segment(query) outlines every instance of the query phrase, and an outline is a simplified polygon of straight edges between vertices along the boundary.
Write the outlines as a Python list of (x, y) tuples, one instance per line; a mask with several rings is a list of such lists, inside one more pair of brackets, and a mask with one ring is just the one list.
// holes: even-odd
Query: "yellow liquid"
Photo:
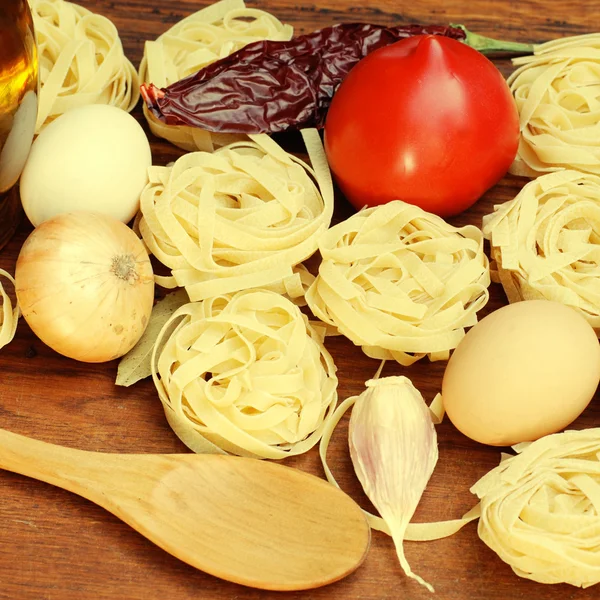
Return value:
[(33, 138), (37, 113), (38, 65), (32, 17), (26, 0), (2, 0), (4, 6), (0, 16), (0, 248), (4, 246), (14, 232), (21, 214), (20, 200), (16, 184), (26, 161)]

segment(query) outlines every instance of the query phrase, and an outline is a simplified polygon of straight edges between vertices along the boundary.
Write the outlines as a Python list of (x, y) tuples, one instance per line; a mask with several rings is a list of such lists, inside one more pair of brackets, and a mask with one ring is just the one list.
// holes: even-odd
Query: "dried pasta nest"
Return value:
[(264, 290), (248, 290), (185, 305), (176, 311), (158, 336), (152, 359), (152, 375), (170, 425), (183, 442), (196, 452), (225, 452), (253, 457), (277, 459), (304, 452), (316, 444), (337, 403), (337, 379), (332, 358), (323, 345), (324, 332), (311, 326), (299, 308), (280, 294)]
[(600, 539), (600, 428), (577, 431), (569, 431), (544, 437), (536, 441), (515, 446), (518, 455), (507, 458), (475, 484), (471, 491), (480, 498), (478, 532), (481, 539), (520, 576), (542, 583), (566, 583), (585, 588), (600, 582), (600, 562), (598, 558)]
[(253, 136), (252, 140), (229, 145), (213, 153), (199, 152), (185, 154), (170, 167), (152, 167), (149, 171), (149, 183), (141, 195), (141, 217), (138, 222), (139, 231), (149, 250), (165, 265), (171, 269), (172, 276), (156, 278), (163, 287), (184, 287), (193, 301), (251, 288), (268, 288), (303, 302), (304, 292), (313, 278), (300, 264), (317, 250), (319, 236), (329, 227), (333, 211), (333, 189), (317, 130), (306, 130), (304, 134), (314, 168), (286, 152), (266, 135)]
[(89, 104), (106, 104), (113, 105), (129, 112), (136, 106), (140, 96), (137, 71), (126, 57), (116, 28), (112, 22), (104, 16), (93, 13), (81, 6), (64, 0), (30, 0), (38, 48), (40, 81), (41, 85), (36, 128), (37, 132), (54, 119), (71, 108)]
[(455, 228), (439, 217), (398, 200), (381, 206), (364, 210), (333, 227), (320, 238), (319, 247), (322, 257), (318, 276), (307, 292), (306, 301), (315, 315), (360, 346), (368, 356), (379, 359), (393, 359), (403, 365), (409, 365), (426, 355), (432, 360), (444, 360), (464, 336), (466, 328), (477, 323), (476, 313), (488, 302), (490, 277), (488, 261), (483, 249), (483, 234), (476, 226)]
[(566, 170), (542, 176), (528, 183), (513, 200), (494, 207), (494, 212), (483, 218), (483, 234), (491, 240), (492, 278), (501, 283), (510, 302), (533, 299), (545, 299), (557, 301), (570, 306), (580, 312), (600, 334), (600, 177), (571, 170)]
[(600, 175), (600, 34), (588, 34), (555, 40), (537, 46), (533, 55), (513, 59), (513, 64), (520, 67), (508, 77), (508, 82), (513, 93), (519, 110), (521, 133), (518, 154), (510, 170), (514, 174), (535, 177), (544, 173), (565, 169), (575, 169), (585, 172)]
[[(159, 88), (164, 88), (231, 54), (251, 42), (262, 40), (288, 41), (293, 36), (293, 27), (285, 25), (272, 15), (262, 10), (246, 8), (243, 0), (222, 0), (183, 19), (154, 41), (146, 41), (139, 71), (140, 80), (145, 83), (152, 83)], [(167, 125), (154, 117), (144, 104), (143, 111), (153, 133), (188, 151), (200, 150), (210, 151), (239, 140), (245, 136), (210, 132), (195, 127)]]
[[(13, 305), (10, 297), (5, 290), (0, 280), (0, 349), (12, 341), (16, 332), (20, 311), (17, 304)], [(0, 268), (0, 277), (6, 278), (14, 286), (16, 281), (9, 273)]]

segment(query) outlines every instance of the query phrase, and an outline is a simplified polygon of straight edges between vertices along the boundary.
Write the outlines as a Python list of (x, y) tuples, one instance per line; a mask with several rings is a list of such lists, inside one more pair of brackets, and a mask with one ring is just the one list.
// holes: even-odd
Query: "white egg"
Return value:
[(134, 117), (123, 110), (112, 106), (96, 104), (79, 107), (68, 111), (49, 124), (39, 135), (34, 142), (22, 175), (20, 185), (21, 198), (24, 210), (34, 227), (59, 214), (80, 210), (98, 212), (109, 215), (126, 223), (134, 217), (139, 208), (140, 195), (148, 180), (148, 169), (152, 162), (150, 144), (143, 129)]

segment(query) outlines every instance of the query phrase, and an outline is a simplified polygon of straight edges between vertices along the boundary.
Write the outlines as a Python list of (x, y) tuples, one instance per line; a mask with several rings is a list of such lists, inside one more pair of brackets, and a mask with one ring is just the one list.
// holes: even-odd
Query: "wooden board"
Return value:
[[(249, 600), (279, 598), (283, 596), (230, 584), (196, 571), (159, 549), (99, 507), (59, 489), (2, 471), (0, 477), (0, 598), (29, 600), (174, 599)], [(0, 352), (0, 427), (43, 440), (89, 450), (120, 452), (181, 452), (187, 450), (169, 429), (151, 381), (145, 381), (125, 390), (114, 385), (117, 362), (91, 366), (60, 357), (37, 339), (22, 321), (14, 342)], [(372, 0), (368, 3), (356, 3), (351, 0), (322, 0), (317, 3), (301, 0), (251, 0), (247, 4), (268, 10), (303, 33), (341, 21), (369, 21), (383, 24), (408, 23), (463, 23), (476, 32), (510, 40), (539, 42), (556, 37), (594, 31), (600, 28), (600, 10), (596, 1), (560, 2), (493, 0), (400, 2), (396, 0)], [(566, 585), (544, 586), (520, 578), (479, 540), (473, 523), (451, 538), (434, 542), (406, 544), (406, 554), (414, 570), (435, 585), (438, 598), (453, 600), (502, 600), (533, 597), (539, 600), (591, 599), (599, 593), (595, 589), (581, 590)], [(438, 429), (440, 461), (414, 519), (425, 522), (459, 517), (475, 503), (468, 487), (499, 462), (499, 450), (470, 442), (445, 421)], [(371, 551), (364, 565), (355, 574), (334, 585), (304, 593), (289, 593), (287, 598), (367, 600), (430, 598), (428, 591), (402, 576), (390, 538), (374, 531)], [(145, 39), (154, 39), (179, 19), (208, 3), (189, 0), (123, 0), (119, 2), (81, 0), (81, 5), (110, 17), (119, 29), (127, 54), (137, 67), (141, 58)], [(364, 381), (373, 375), (379, 365), (341, 337), (327, 341), (338, 367), (340, 398), (362, 392)], [(439, 390), (445, 364), (423, 361), (407, 369), (387, 364), (384, 374), (407, 374), (429, 402)], [(344, 420), (337, 432), (331, 451), (332, 466), (343, 488), (368, 508), (348, 460)], [(524, 182), (508, 176), (468, 212), (452, 220), (456, 224), (480, 224), (482, 215), (490, 211), (492, 204), (513, 198)], [(0, 252), (0, 267), (13, 272), (17, 254), (31, 227), (25, 222), (10, 244)], [(323, 473), (316, 450), (284, 462), (318, 475)], [(180, 151), (151, 136), (155, 164), (164, 164), (179, 155)], [(600, 425), (600, 402), (598, 397), (574, 426), (585, 427)], [(493, 284), (485, 314), (507, 302), (501, 288)], [(349, 206), (341, 196), (337, 199), (336, 220), (352, 213)], [(511, 70), (509, 61), (496, 62), (505, 75)], [(139, 105), (134, 114), (143, 122)]]

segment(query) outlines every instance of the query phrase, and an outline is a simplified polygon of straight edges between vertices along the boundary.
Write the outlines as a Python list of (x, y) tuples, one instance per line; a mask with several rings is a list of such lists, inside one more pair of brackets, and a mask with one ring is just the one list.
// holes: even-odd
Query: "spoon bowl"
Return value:
[(0, 430), (0, 468), (44, 481), (78, 494), (105, 508), (169, 553), (194, 567), (223, 579), (255, 588), (283, 591), (310, 589), (334, 582), (353, 572), (364, 560), (370, 544), (370, 530), (363, 512), (349, 496), (320, 478), (284, 465), (248, 458), (220, 455), (176, 454), (114, 454), (83, 451), (50, 444)]

